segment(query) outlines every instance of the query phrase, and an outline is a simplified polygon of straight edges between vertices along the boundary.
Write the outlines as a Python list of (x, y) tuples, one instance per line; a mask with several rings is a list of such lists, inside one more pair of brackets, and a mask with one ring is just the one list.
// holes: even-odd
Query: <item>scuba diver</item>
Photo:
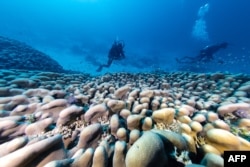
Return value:
[(110, 67), (111, 63), (112, 65), (113, 60), (120, 60), (125, 58), (124, 49), (123, 51), (124, 46), (125, 46), (123, 41), (121, 41), (115, 40), (110, 50), (109, 49), (108, 60), (107, 64), (103, 64), (99, 66), (99, 68), (95, 71), (99, 72), (101, 71), (103, 67), (108, 67), (106, 68)]
[(195, 57), (191, 57), (187, 56), (183, 57), (181, 60), (177, 58), (176, 59), (177, 62), (180, 63), (188, 64), (189, 63), (205, 62), (209, 62), (213, 60), (214, 58), (214, 54), (220, 50), (223, 49), (227, 48), (228, 44), (227, 42), (222, 42), (224, 43), (221, 43), (213, 45), (207, 46), (201, 50), (200, 50), (199, 54)]

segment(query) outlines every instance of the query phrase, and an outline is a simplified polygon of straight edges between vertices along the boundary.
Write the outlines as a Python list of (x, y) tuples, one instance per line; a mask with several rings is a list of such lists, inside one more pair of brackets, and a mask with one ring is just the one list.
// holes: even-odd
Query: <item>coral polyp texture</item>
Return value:
[(171, 73), (139, 73), (135, 74), (125, 73), (106, 74), (102, 76), (92, 76), (84, 74), (70, 74), (51, 72), (16, 70), (0, 70), (0, 157), (1, 167), (28, 167), (32, 166), (43, 167), (112, 167), (170, 167), (196, 165), (201, 166), (223, 166), (223, 155), (225, 150), (250, 150), (250, 121), (249, 117), (250, 111), (250, 77), (241, 74), (235, 75), (217, 73), (203, 74), (179, 72)]

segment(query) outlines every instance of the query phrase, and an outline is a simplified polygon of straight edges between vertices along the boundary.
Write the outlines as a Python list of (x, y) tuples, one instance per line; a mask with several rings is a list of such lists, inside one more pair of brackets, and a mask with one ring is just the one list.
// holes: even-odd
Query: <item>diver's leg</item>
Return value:
[(98, 72), (102, 71), (103, 65), (100, 65), (98, 69), (95, 71)]
[(107, 68), (111, 66), (110, 65), (112, 64), (113, 59), (109, 59), (107, 64), (100, 65), (98, 69), (95, 71), (100, 72), (104, 66), (105, 67)]
[(110, 58), (108, 61), (107, 65), (106, 66), (106, 67), (110, 67), (110, 66), (112, 63), (113, 59)]
[(109, 59), (107, 63), (107, 64), (102, 65), (102, 66), (107, 68), (110, 67), (111, 63), (112, 64), (113, 59)]

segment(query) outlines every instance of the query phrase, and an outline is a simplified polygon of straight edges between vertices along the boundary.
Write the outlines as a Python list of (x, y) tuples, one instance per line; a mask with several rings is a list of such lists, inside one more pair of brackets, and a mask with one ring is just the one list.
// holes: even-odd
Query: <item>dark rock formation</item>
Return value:
[(62, 66), (61, 66), (54, 60), (49, 56), (31, 47), (24, 43), (15, 40), (0, 36), (0, 69), (14, 69), (35, 70), (43, 71), (60, 72), (65, 72), (65, 71)]

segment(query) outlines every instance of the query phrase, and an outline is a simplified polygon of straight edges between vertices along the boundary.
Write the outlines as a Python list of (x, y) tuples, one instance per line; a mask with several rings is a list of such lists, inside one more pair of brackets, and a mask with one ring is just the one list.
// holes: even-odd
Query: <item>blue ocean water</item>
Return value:
[[(22, 41), (47, 54), (57, 61), (66, 69), (80, 71), (95, 74), (100, 74), (110, 72), (179, 71), (212, 72), (217, 71), (235, 73), (250, 73), (250, 31), (250, 16), (249, 12), (250, 2), (246, 0), (145, 0), (21, 0), (0, 0), (0, 35)], [(219, 43), (224, 41), (229, 43), (228, 47), (217, 52), (214, 56), (214, 60), (200, 64), (178, 64), (175, 59), (187, 56), (196, 56), (202, 48), (208, 45)], [(126, 58), (120, 61), (115, 61), (110, 68), (106, 68), (100, 73), (96, 72), (97, 67), (102, 63), (106, 63), (109, 49), (116, 38), (125, 41), (125, 52)]]

